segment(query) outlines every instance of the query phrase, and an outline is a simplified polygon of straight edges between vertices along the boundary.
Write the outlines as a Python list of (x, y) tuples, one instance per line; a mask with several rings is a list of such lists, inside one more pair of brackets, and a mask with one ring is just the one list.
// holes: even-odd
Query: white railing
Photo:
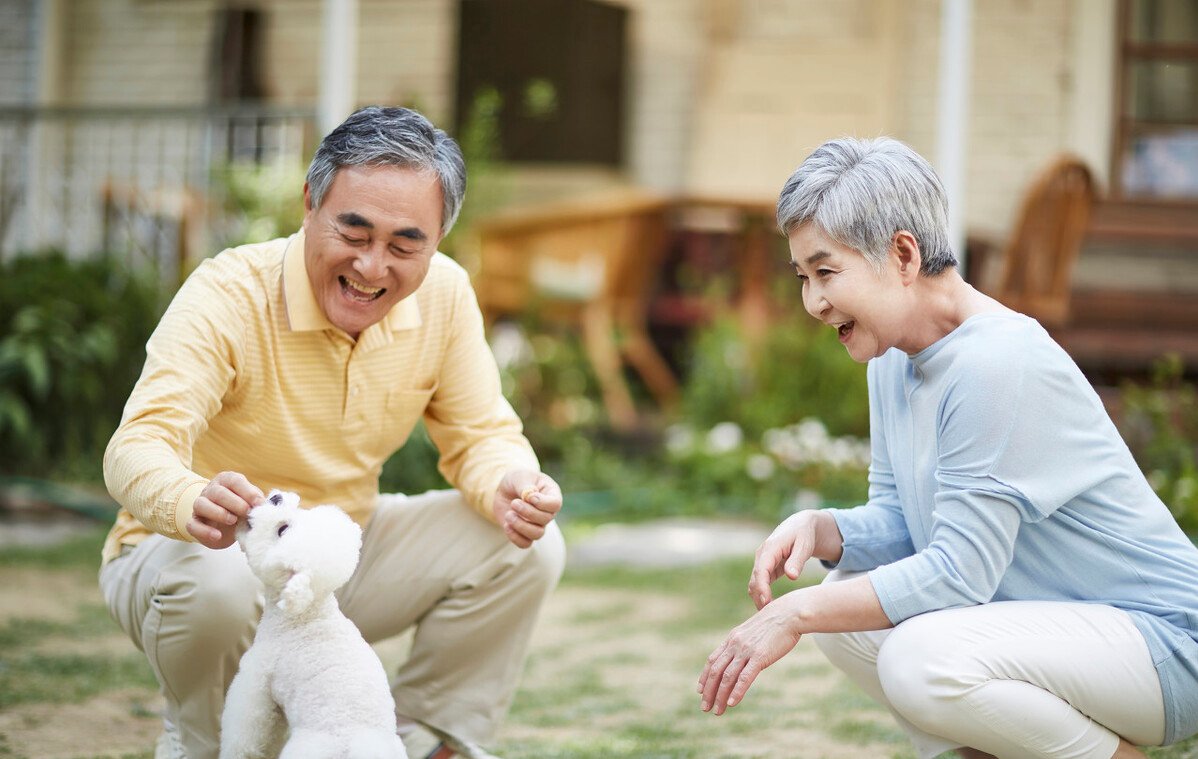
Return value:
[(132, 265), (153, 264), (166, 279), (175, 278), (221, 245), (228, 221), (218, 181), (222, 168), (235, 161), (292, 167), (306, 165), (315, 143), (313, 110), (239, 106), (207, 108), (46, 108), (0, 107), (0, 259), (54, 248), (76, 257), (104, 251), (127, 254)]

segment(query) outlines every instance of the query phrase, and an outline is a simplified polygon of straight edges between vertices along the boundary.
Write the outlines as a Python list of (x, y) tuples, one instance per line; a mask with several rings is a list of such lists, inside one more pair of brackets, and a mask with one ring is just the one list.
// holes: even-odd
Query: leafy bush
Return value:
[(429, 437), (426, 429), (422, 422), (417, 424), (406, 443), (385, 462), (380, 477), (379, 492), (415, 494), (437, 489), (445, 489), (451, 487), (436, 469), (440, 454)]
[(216, 179), (227, 212), (226, 225), (220, 247), (231, 247), (248, 243), (260, 242), (291, 234), (299, 229), (304, 216), (303, 191), (306, 168), (297, 164), (258, 164), (247, 160), (226, 164), (217, 170)]
[(123, 406), (144, 364), (144, 347), (164, 304), (153, 281), (129, 272), (111, 256), (76, 262), (56, 253), (41, 256), (24, 256), (0, 264), (0, 473), (99, 479), (103, 449), (118, 422)]
[(1171, 355), (1155, 364), (1152, 381), (1148, 385), (1125, 384), (1122, 391), (1121, 430), (1137, 462), (1146, 474), (1150, 483), (1187, 533), (1198, 536), (1198, 395), (1193, 385), (1183, 381), (1184, 367), (1179, 357)]
[(722, 422), (737, 422), (749, 436), (759, 436), (767, 430), (811, 417), (820, 419), (833, 434), (868, 435), (868, 401), (865, 366), (854, 362), (837, 340), (835, 332), (821, 327), (800, 311), (782, 318), (754, 347), (733, 318), (723, 316), (697, 335), (682, 399), (683, 417), (695, 427), (710, 428)]
[(527, 434), (546, 466), (569, 494), (569, 512), (630, 519), (676, 515), (736, 515), (775, 521), (797, 508), (819, 505), (861, 503), (866, 494), (865, 441), (849, 435), (868, 431), (868, 406), (863, 367), (852, 362), (832, 335), (830, 341), (805, 324), (788, 318), (770, 330), (752, 356), (734, 320), (724, 318), (699, 331), (693, 339), (689, 373), (684, 379), (680, 420), (664, 429), (650, 425), (633, 435), (617, 434), (607, 427), (596, 382), (576, 334), (538, 331), (535, 323), (498, 325), (491, 337), (507, 396), (524, 421)]

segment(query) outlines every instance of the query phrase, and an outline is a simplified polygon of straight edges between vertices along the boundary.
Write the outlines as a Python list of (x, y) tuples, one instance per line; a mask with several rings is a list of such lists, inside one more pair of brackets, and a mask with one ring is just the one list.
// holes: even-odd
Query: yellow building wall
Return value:
[[(545, 168), (525, 172), (529, 182), (581, 192), (589, 182), (604, 184), (626, 181), (663, 190), (773, 198), (790, 171), (822, 140), (846, 134), (897, 136), (931, 159), (935, 159), (940, 0), (612, 0), (630, 8), (627, 164), (622, 172), (587, 169), (576, 182), (563, 178), (574, 170)], [(1091, 108), (1095, 92), (1109, 86), (1110, 72), (1095, 73), (1094, 47), (1109, 28), (1093, 19), (1113, 12), (1113, 0), (974, 0), (972, 66), (969, 113), (966, 214), (968, 230), (1000, 237), (1008, 227), (1021, 194), (1035, 172), (1060, 150), (1080, 149), (1097, 162), (1109, 141), (1109, 102)], [(200, 105), (206, 100), (218, 2), (214, 0), (60, 0), (65, 10), (62, 71), (64, 103), (92, 105)], [(451, 126), (456, 71), (456, 0), (359, 0), (357, 103), (413, 104), (442, 126)], [(269, 103), (312, 107), (318, 89), (323, 0), (257, 0), (265, 19), (263, 77)]]

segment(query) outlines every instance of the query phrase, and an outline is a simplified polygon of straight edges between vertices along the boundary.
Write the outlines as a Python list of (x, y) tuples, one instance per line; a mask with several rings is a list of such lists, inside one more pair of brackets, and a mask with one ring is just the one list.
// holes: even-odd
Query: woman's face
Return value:
[(895, 256), (888, 256), (880, 273), (857, 250), (833, 241), (814, 224), (808, 223), (795, 230), (789, 237), (792, 263), (801, 282), (804, 307), (813, 317), (837, 330), (839, 339), (854, 360), (864, 362), (881, 355), (892, 347), (900, 346), (904, 288), (898, 271), (901, 265)]

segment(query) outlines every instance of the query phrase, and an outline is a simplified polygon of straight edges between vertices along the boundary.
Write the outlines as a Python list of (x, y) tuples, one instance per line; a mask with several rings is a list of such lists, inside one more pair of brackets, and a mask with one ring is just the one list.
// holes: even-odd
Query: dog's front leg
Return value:
[(273, 759), (278, 756), (286, 736), (286, 722), (282, 712), (272, 698), (267, 674), (251, 662), (247, 653), (227, 693), (221, 721), (221, 740), (220, 759)]

